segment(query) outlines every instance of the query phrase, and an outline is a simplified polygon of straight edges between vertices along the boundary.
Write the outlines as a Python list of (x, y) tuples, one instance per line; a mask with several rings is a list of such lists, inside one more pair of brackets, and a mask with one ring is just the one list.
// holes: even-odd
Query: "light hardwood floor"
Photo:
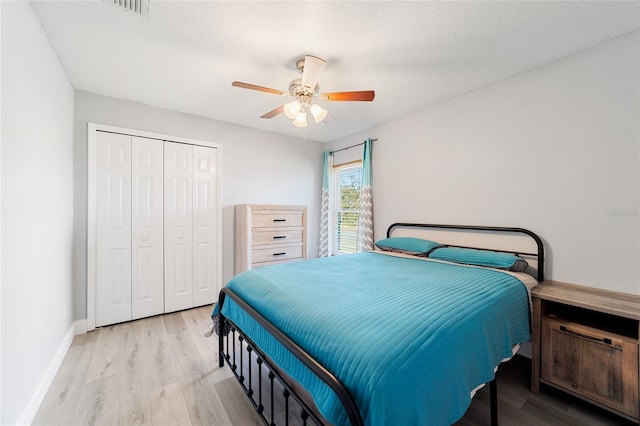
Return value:
[[(262, 425), (227, 366), (220, 370), (217, 361), (217, 338), (203, 336), (207, 332), (211, 306), (189, 310), (106, 327), (76, 337), (34, 420), (33, 425)], [(500, 425), (628, 425), (633, 424), (547, 387), (540, 396), (529, 393), (529, 363), (527, 359), (517, 357), (501, 367), (498, 373), (499, 414)], [(479, 391), (466, 414), (456, 425), (489, 425), (488, 388)]]

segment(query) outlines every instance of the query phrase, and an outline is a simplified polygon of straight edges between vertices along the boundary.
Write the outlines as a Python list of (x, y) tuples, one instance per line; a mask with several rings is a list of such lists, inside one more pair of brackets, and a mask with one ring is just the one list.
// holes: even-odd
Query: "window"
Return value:
[(362, 174), (362, 161), (357, 161), (334, 166), (332, 180), (332, 210), (332, 255), (355, 253), (357, 244), (357, 232), (360, 202), (360, 194)]

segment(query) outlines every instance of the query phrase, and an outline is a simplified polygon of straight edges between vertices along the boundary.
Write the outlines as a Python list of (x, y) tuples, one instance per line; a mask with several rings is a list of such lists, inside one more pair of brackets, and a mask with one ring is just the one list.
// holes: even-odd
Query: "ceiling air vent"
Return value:
[(113, 4), (120, 8), (121, 8), (127, 11), (134, 12), (140, 14), (146, 14), (148, 11), (148, 6), (149, 0), (113, 0)]

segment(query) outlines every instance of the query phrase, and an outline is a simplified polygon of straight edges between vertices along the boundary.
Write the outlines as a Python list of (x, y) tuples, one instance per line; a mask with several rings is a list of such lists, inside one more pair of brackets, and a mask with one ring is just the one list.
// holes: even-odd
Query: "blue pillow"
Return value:
[(377, 241), (375, 244), (381, 250), (408, 254), (425, 256), (435, 248), (440, 246), (440, 244), (436, 242), (419, 238), (407, 237), (393, 237)]
[(489, 267), (519, 272), (525, 271), (528, 266), (527, 262), (518, 256), (512, 254), (485, 250), (453, 247), (441, 247), (435, 249), (429, 254), (429, 258), (464, 264)]

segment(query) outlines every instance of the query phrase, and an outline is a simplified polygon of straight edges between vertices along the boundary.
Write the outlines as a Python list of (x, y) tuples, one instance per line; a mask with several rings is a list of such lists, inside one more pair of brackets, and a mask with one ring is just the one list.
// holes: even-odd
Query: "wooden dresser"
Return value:
[(532, 392), (539, 393), (541, 383), (560, 389), (620, 415), (636, 423), (640, 423), (640, 377), (639, 373), (640, 357), (639, 353), (640, 335), (640, 296), (615, 292), (551, 281), (544, 281), (532, 290), (534, 324), (533, 331)]
[(277, 205), (255, 205), (243, 204), (235, 206), (235, 274), (239, 273), (249, 269), (307, 258), (306, 236), (307, 218), (307, 206)]

